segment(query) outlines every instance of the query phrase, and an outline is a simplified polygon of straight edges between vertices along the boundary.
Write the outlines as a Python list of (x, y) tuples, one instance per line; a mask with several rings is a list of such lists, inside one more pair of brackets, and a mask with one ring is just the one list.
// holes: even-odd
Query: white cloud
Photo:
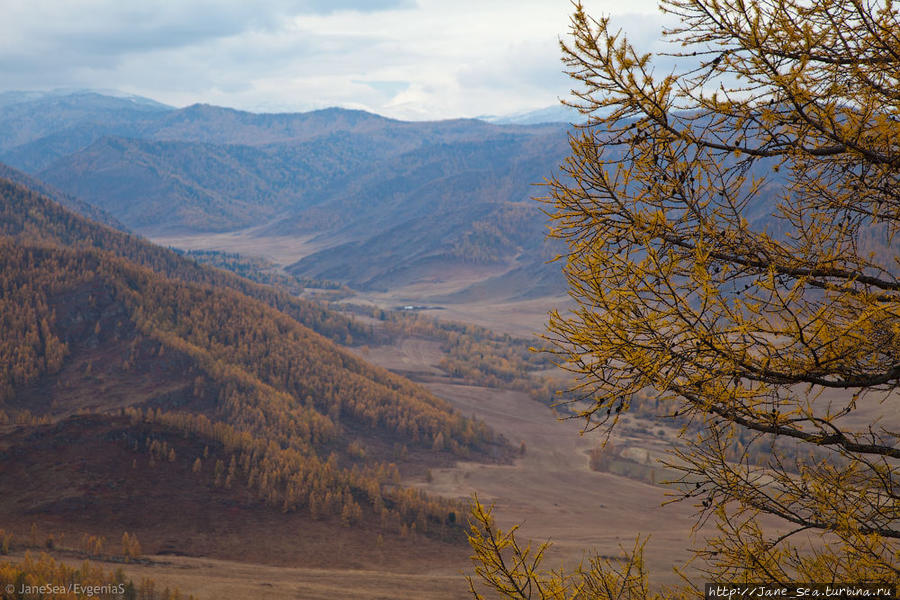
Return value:
[[(177, 105), (206, 102), (253, 110), (305, 110), (332, 105), (360, 107), (398, 118), (436, 118), (511, 113), (551, 105), (569, 91), (559, 58), (558, 39), (567, 33), (571, 4), (565, 0), (385, 0), (378, 2), (362, 0), (283, 0), (265, 3), (265, 12), (255, 2), (202, 0), (150, 2), (110, 0), (79, 1), (11, 0), (0, 26), (0, 90), (72, 87), (118, 89)], [(652, 0), (629, 2), (628, 10), (643, 17), (621, 15), (622, 27), (639, 29), (638, 40), (652, 44), (662, 24)], [(622, 12), (618, 2), (598, 0), (585, 3), (590, 12)]]

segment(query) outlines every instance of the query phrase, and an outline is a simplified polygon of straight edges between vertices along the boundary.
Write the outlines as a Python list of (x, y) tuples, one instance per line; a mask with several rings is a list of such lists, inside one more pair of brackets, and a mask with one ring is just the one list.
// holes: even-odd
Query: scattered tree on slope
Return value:
[[(0, 238), (0, 305), (6, 334), (0, 341), (1, 375), (5, 401), (15, 401), (21, 387), (60, 370), (72, 348), (85, 341), (60, 336), (73, 325), (62, 320), (99, 319), (78, 325), (96, 342), (114, 340), (130, 349), (117, 358), (121, 372), (139, 372), (147, 366), (147, 355), (169, 358), (193, 384), (187, 399), (175, 410), (161, 411), (158, 405), (130, 410), (135, 424), (147, 421), (222, 443), (237, 465), (215, 479), (226, 486), (239, 480), (258, 493), (259, 499), (283, 510), (304, 510), (317, 517), (333, 515), (351, 526), (361, 519), (364, 507), (369, 518), (378, 517), (396, 531), (418, 523), (418, 532), (442, 534), (448, 513), (460, 511), (460, 506), (397, 487), (396, 467), (372, 459), (352, 460), (346, 428), (430, 450), (440, 438), (457, 457), (484, 450), (495, 443), (487, 426), (454, 413), (448, 404), (410, 382), (352, 356), (288, 316), (237, 291), (170, 279), (95, 248), (69, 249), (18, 243)], [(150, 444), (148, 451), (159, 464), (176, 460), (171, 447)], [(80, 306), (73, 313), (68, 305), (74, 302)]]

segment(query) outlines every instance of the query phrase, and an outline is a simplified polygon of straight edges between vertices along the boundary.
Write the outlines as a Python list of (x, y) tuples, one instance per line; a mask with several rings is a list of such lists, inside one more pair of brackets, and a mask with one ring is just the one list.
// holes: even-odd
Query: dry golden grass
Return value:
[[(189, 594), (198, 600), (300, 599), (307, 600), (392, 600), (396, 599), (455, 600), (465, 597), (466, 585), (463, 576), (447, 569), (442, 572), (424, 570), (418, 573), (393, 573), (389, 567), (365, 570), (289, 567), (278, 567), (248, 563), (200, 558), (154, 556), (141, 563), (124, 564), (95, 561), (109, 572), (121, 567), (127, 577), (138, 583), (144, 578), (154, 579), (158, 590), (166, 588), (177, 589), (184, 595)], [(82, 565), (81, 559), (57, 555), (57, 557), (75, 567)], [(11, 560), (21, 559), (22, 555), (13, 554)]]

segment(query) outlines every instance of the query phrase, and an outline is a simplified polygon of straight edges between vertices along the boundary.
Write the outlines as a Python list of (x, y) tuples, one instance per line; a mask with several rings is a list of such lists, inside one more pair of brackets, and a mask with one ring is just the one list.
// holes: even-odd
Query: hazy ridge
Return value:
[(321, 250), (290, 267), (298, 276), (338, 280), (362, 289), (378, 289), (439, 275), (442, 270), (490, 264), (487, 276), (501, 294), (503, 273), (518, 269), (537, 269), (557, 253), (545, 243), (546, 217), (531, 199), (543, 191), (533, 186), (555, 171), (567, 150), (567, 124), (499, 125), (472, 119), (406, 123), (359, 111), (330, 109), (298, 114), (257, 114), (206, 105), (195, 105), (180, 109), (87, 93), (24, 100), (5, 107), (0, 122), (0, 159), (107, 213), (139, 233), (225, 232), (254, 226), (257, 235), (315, 235)]

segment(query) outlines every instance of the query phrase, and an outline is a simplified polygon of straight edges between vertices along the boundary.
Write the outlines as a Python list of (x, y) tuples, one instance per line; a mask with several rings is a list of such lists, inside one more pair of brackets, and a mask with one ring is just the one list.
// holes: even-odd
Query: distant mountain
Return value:
[(256, 114), (202, 104), (176, 110), (152, 106), (132, 106), (125, 99), (77, 95), (63, 98), (40, 98), (11, 105), (19, 117), (0, 118), (0, 156), (52, 185), (110, 213), (136, 231), (148, 233), (226, 231), (255, 226), (258, 235), (316, 235), (322, 251), (290, 267), (300, 277), (336, 280), (362, 288), (383, 289), (457, 269), (479, 268), (486, 278), (540, 264), (555, 254), (544, 244), (546, 218), (530, 197), (541, 192), (532, 185), (552, 174), (567, 153), (567, 124), (501, 125), (470, 119), (429, 122), (402, 122), (359, 111), (330, 109), (298, 114)]
[(58, 89), (49, 91), (14, 91), (0, 92), (0, 107), (55, 98), (94, 96), (98, 97), (120, 99), (135, 105), (141, 105), (152, 108), (161, 109), (172, 109), (173, 107), (163, 104), (149, 98), (121, 92), (116, 90), (66, 89)]
[(107, 135), (129, 135), (135, 133), (144, 123), (172, 110), (170, 107), (144, 99), (137, 100), (133, 97), (117, 97), (86, 91), (66, 94), (35, 94), (7, 93), (0, 115), (0, 161), (33, 174), (61, 156), (80, 150), (100, 137)]
[(561, 104), (558, 104), (544, 108), (510, 115), (486, 117), (485, 120), (492, 123), (499, 124), (531, 125), (545, 123), (571, 123), (578, 124), (586, 122), (587, 118), (576, 109)]
[(340, 132), (371, 133), (382, 131), (397, 122), (363, 111), (333, 108), (304, 113), (259, 114), (204, 104), (196, 104), (169, 113), (145, 125), (139, 132), (139, 137), (146, 139), (197, 142), (212, 144), (229, 144), (259, 146), (281, 142), (302, 142)]
[(524, 264), (551, 258), (543, 241), (547, 233), (545, 216), (531, 197), (541, 192), (532, 185), (553, 172), (567, 149), (566, 131), (561, 128), (551, 132), (508, 134), (475, 142), (435, 146), (399, 156), (394, 160), (381, 163), (379, 168), (346, 183), (327, 204), (318, 205), (287, 218), (271, 228), (276, 232), (309, 231), (317, 222), (327, 229), (319, 238), (335, 237), (352, 240), (314, 253), (289, 268), (299, 276), (345, 281), (358, 288), (385, 289), (422, 279), (438, 278), (460, 266), (493, 266), (484, 272), (497, 273)]
[[(447, 464), (457, 457), (488, 459), (505, 456), (506, 447), (485, 425), (457, 414), (444, 402), (410, 381), (368, 364), (307, 327), (305, 322), (336, 335), (343, 317), (224, 272), (208, 268), (137, 238), (87, 221), (27, 188), (0, 179), (0, 366), (0, 504), (0, 528), (45, 519), (88, 529), (102, 522), (164, 540), (178, 550), (188, 546), (195, 534), (211, 535), (214, 531), (181, 531), (171, 510), (198, 511), (182, 494), (210, 502), (210, 511), (226, 519), (245, 514), (293, 514), (292, 522), (327, 522), (397, 537), (410, 527), (435, 539), (462, 540), (455, 504), (399, 488), (395, 465)], [(60, 464), (69, 465), (65, 485), (46, 485), (36, 497), (31, 486), (14, 486), (8, 476), (26, 465), (52, 479)]]
[(270, 219), (286, 207), (283, 195), (299, 188), (304, 175), (300, 165), (284, 165), (280, 159), (254, 147), (229, 145), (215, 145), (172, 141), (162, 142), (116, 137), (103, 137), (82, 150), (57, 160), (39, 175), (42, 179), (69, 191), (114, 214), (137, 230), (152, 227), (177, 227), (195, 230), (229, 230), (258, 223), (257, 219)]

